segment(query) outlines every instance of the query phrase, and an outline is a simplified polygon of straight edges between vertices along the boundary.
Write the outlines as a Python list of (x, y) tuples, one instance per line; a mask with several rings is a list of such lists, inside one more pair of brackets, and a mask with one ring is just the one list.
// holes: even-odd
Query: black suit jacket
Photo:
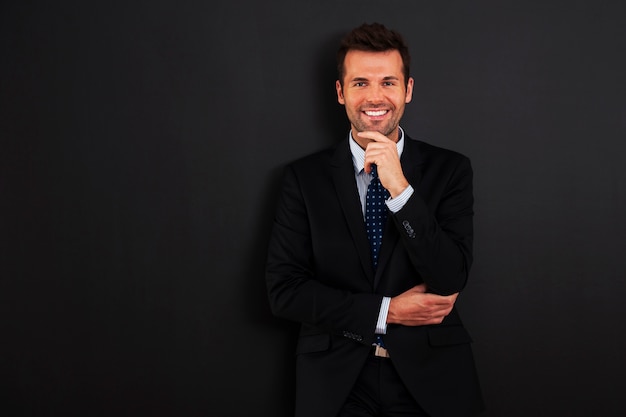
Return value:
[[(405, 137), (405, 145), (401, 160), (403, 172), (416, 191), (400, 211), (389, 216), (382, 242), (378, 268), (374, 272), (348, 141), (344, 140), (334, 148), (305, 157), (287, 166), (268, 250), (266, 277), (270, 305), (275, 315), (301, 323), (296, 359), (296, 417), (335, 417), (360, 372), (375, 338), (375, 328), (383, 296), (395, 296), (424, 281), (431, 292), (446, 295), (461, 291), (465, 286), (472, 260), (473, 214), (472, 169), (467, 156)], [(483, 406), (468, 335), (455, 308), (440, 325), (410, 327), (389, 324), (385, 341), (393, 363), (406, 386), (421, 406), (433, 417), (472, 416)]]

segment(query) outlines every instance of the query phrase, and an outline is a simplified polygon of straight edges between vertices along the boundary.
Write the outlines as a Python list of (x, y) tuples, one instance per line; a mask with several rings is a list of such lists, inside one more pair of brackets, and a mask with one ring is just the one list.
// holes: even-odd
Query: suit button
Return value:
[(414, 230), (411, 226), (409, 222), (406, 220), (405, 219), (402, 223), (409, 237), (414, 238), (416, 237)]
[(354, 340), (361, 341), (363, 340), (363, 337), (360, 335), (353, 333), (349, 331), (343, 331), (342, 333), (344, 337)]

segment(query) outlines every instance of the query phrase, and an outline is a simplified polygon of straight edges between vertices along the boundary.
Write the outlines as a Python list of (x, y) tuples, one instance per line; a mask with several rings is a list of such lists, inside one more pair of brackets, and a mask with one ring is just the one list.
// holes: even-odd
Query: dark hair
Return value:
[(410, 56), (408, 47), (403, 38), (398, 32), (389, 29), (379, 23), (364, 24), (354, 29), (344, 36), (340, 43), (337, 53), (337, 68), (339, 82), (343, 85), (345, 55), (351, 50), (355, 50), (373, 52), (383, 52), (393, 50), (398, 50), (402, 58), (403, 66), (404, 81), (408, 84), (410, 64)]

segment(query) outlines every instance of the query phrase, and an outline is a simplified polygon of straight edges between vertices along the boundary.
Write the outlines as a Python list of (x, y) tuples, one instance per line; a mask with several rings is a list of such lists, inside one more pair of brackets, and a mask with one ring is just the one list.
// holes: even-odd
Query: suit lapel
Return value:
[(337, 197), (341, 205), (345, 219), (349, 229), (363, 268), (364, 272), (373, 285), (374, 280), (373, 267), (368, 239), (366, 234), (361, 206), (355, 178), (353, 161), (348, 142), (343, 140), (337, 147), (331, 163), (333, 174), (333, 181), (336, 189)]

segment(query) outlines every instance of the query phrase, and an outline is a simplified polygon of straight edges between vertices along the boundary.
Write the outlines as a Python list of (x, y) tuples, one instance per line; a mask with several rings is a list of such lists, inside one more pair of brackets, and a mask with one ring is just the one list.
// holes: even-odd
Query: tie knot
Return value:
[(372, 164), (371, 167), (371, 174), (373, 178), (377, 178), (378, 177), (377, 170), (377, 166), (374, 164)]

